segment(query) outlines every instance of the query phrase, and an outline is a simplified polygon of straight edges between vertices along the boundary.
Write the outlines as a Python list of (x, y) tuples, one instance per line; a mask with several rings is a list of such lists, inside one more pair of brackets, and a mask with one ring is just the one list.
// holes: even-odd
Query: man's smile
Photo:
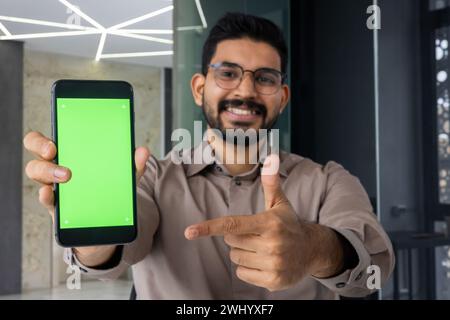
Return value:
[(261, 116), (262, 115), (260, 111), (254, 108), (250, 108), (246, 105), (244, 104), (240, 106), (226, 106), (224, 110), (223, 109), (223, 114), (226, 120), (232, 121), (247, 122), (253, 122), (260, 118)]
[(223, 123), (227, 122), (236, 124), (237, 123), (246, 125), (249, 124), (254, 123), (260, 119), (263, 119), (266, 114), (266, 108), (264, 105), (257, 103), (253, 101), (246, 101), (237, 99), (235, 100), (224, 100), (219, 103), (219, 115)]

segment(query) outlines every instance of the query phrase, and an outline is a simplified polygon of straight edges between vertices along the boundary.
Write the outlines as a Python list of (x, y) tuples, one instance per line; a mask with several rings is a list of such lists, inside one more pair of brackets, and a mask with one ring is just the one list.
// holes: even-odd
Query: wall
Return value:
[[(420, 1), (414, 0), (380, 0), (379, 4), (382, 14), (382, 28), (379, 33), (378, 45), (379, 49), (379, 107), (380, 181), (380, 218), (383, 225), (388, 231), (403, 230), (425, 230), (421, 222), (424, 218), (422, 194), (423, 183), (422, 179), (421, 120), (420, 116), (422, 99), (421, 92), (421, 60)], [(422, 297), (425, 290), (426, 275), (419, 267), (419, 259), (414, 252), (413, 261), (414, 297)], [(404, 255), (397, 257), (397, 267), (403, 280), (407, 271)], [(399, 215), (392, 214), (392, 208), (400, 205), (406, 208), (403, 214)], [(390, 297), (392, 292), (390, 285), (384, 289), (384, 296)]]
[[(395, 1), (383, 0), (379, 2), (382, 11), (382, 29), (379, 34), (379, 40), (380, 128), (380, 186), (382, 205), (381, 209), (383, 222), (389, 230), (417, 229), (419, 216), (422, 212), (420, 198), (420, 188), (421, 184), (420, 175), (421, 165), (420, 160), (422, 156), (420, 147), (421, 127), (420, 113), (422, 101), (421, 97), (420, 24), (419, 2), (415, 0), (399, 0)], [(397, 205), (404, 205), (408, 208), (406, 213), (398, 217), (391, 216), (391, 208)]]
[[(50, 108), (50, 89), (53, 82), (59, 79), (85, 79), (110, 80), (119, 79), (129, 81), (134, 88), (135, 100), (135, 118), (136, 146), (144, 145), (149, 147), (155, 156), (161, 157), (161, 134), (160, 130), (161, 116), (160, 100), (161, 94), (160, 69), (121, 63), (105, 62), (96, 62), (91, 59), (87, 59), (25, 50), (24, 59), (24, 80), (23, 84), (24, 100), (23, 135), (32, 130), (40, 131), (47, 136), (51, 135)], [(39, 204), (37, 195), (39, 186), (25, 177), (23, 177), (23, 212), (22, 285), (24, 289), (41, 288), (49, 287), (67, 279), (66, 266), (62, 261), (62, 249), (57, 246), (52, 235), (50, 215)], [(23, 167), (33, 157), (25, 152), (23, 160)]]
[(292, 9), (290, 14), (298, 19), (292, 19), (291, 31), (293, 36), (291, 42), (292, 66), (291, 70), (292, 76), (292, 151), (324, 164), (331, 160), (337, 161), (359, 178), (371, 198), (376, 198), (376, 157), (374, 69), (373, 32), (366, 27), (366, 10), (371, 1), (347, 0), (345, 6), (338, 1), (326, 0), (304, 0), (302, 1), (291, 1)]
[[(378, 0), (381, 11), (381, 29), (378, 33), (378, 56), (375, 50), (373, 32), (366, 27), (367, 14), (366, 9), (374, 1), (347, 0), (345, 6), (334, 0), (303, 0), (293, 10), (302, 19), (291, 27), (295, 39), (299, 39), (299, 47), (294, 45), (294, 54), (298, 54), (299, 59), (293, 62), (293, 118), (292, 122), (293, 134), (299, 137), (293, 141), (293, 150), (323, 163), (329, 160), (336, 160), (358, 177), (373, 200), (379, 199), (378, 216), (386, 231), (420, 229), (423, 216), (421, 193), (423, 186), (421, 175), (421, 125), (420, 112), (422, 99), (421, 92), (420, 0)], [(425, 277), (419, 277), (417, 257), (415, 255), (414, 278), (416, 297), (423, 291)], [(375, 101), (375, 68), (378, 72), (379, 98), (378, 111)], [(382, 291), (383, 300), (392, 297), (392, 280)], [(392, 207), (399, 205), (406, 206), (406, 212), (398, 216), (392, 215)], [(406, 277), (403, 264), (396, 264), (400, 269), (402, 279)], [(379, 147), (378, 155), (376, 145), (378, 140)], [(376, 118), (378, 112), (378, 129)]]
[(21, 196), (22, 168), (21, 164), (22, 154), (21, 142), (22, 138), (22, 66), (23, 45), (19, 42), (0, 42), (0, 138), (0, 256), (0, 294), (10, 294), (20, 292), (21, 286), (21, 234), (20, 230), (22, 222), (21, 211)]

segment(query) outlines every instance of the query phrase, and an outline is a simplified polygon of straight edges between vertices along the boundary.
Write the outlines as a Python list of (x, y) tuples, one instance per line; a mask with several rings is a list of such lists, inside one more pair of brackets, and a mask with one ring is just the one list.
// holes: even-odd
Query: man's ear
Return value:
[(200, 107), (203, 105), (203, 95), (205, 83), (205, 77), (203, 74), (197, 73), (195, 74), (194, 74), (191, 80), (191, 89), (194, 100), (196, 104)]
[(288, 103), (290, 99), (290, 89), (288, 85), (284, 84), (281, 88), (282, 94), (281, 101), (280, 106), (281, 104), (280, 113), (281, 114), (283, 112)]

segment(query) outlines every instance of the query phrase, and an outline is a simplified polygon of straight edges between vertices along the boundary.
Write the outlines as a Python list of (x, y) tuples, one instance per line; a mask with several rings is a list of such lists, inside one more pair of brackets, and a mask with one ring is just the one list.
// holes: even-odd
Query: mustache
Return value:
[(249, 100), (233, 99), (229, 99), (231, 100), (224, 100), (220, 101), (218, 105), (218, 109), (219, 113), (223, 111), (228, 107), (239, 107), (245, 104), (250, 110), (254, 110), (255, 111), (263, 116), (266, 116), (267, 112), (267, 108), (262, 104)]

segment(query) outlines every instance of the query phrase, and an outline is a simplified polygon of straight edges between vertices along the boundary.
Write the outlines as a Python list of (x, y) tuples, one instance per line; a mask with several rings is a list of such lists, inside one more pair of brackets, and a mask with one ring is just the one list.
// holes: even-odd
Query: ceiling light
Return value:
[(101, 33), (101, 31), (94, 29), (95, 30), (75, 31), (66, 31), (58, 32), (38, 33), (28, 34), (10, 35), (0, 36), (0, 40), (21, 40), (25, 39), (44, 38), (56, 37), (73, 36), (87, 35), (92, 34), (96, 34)]
[(0, 20), (3, 21), (15, 22), (20, 23), (31, 24), (43, 26), (48, 26), (61, 28), (70, 29), (84, 30), (93, 29), (93, 28), (81, 26), (73, 24), (66, 24), (47, 21), (43, 20), (39, 20), (23, 18), (4, 16), (0, 16)]
[(120, 31), (136, 34), (173, 34), (173, 30), (167, 29), (120, 29)]
[(200, 0), (195, 0), (196, 6), (201, 19), (202, 24), (203, 28), (207, 29), (207, 24), (204, 13), (203, 12), (201, 5)]
[(200, 26), (193, 26), (177, 27), (178, 32), (179, 31), (183, 31), (198, 30), (202, 30), (203, 28), (203, 27), (199, 25)]
[(167, 44), (173, 44), (173, 40), (160, 38), (152, 37), (141, 35), (134, 34), (126, 32), (122, 30), (117, 30), (115, 31), (109, 31), (110, 34), (114, 34), (114, 35), (132, 38), (143, 40), (162, 43)]
[[(108, 28), (108, 30), (115, 30), (120, 29), (127, 26), (141, 22), (150, 18), (161, 14), (169, 11), (173, 10), (174, 7), (175, 6), (171, 5), (155, 11), (154, 11), (139, 17), (126, 21)], [(66, 1), (64, 0), (59, 0), (62, 1)]]
[(101, 36), (95, 60), (98, 61), (100, 60), (104, 46), (107, 34), (104, 31)]
[(100, 57), (103, 59), (112, 58), (120, 58), (137, 57), (156, 56), (162, 56), (173, 55), (173, 51), (156, 51), (152, 52), (145, 52), (125, 53), (108, 54), (104, 54)]
[(0, 30), (7, 36), (11, 36), (11, 34), (5, 26), (1, 23), (0, 24)]
[[(172, 45), (174, 40), (148, 36), (151, 34), (168, 34), (173, 35), (173, 30), (163, 29), (123, 29), (126, 27), (173, 10), (174, 6), (172, 5), (150, 12), (146, 14), (123, 22), (110, 27), (106, 28), (85, 13), (83, 11), (66, 0), (59, 0), (59, 2), (68, 8), (77, 15), (93, 26), (87, 27), (74, 24), (62, 23), (40, 20), (6, 16), (0, 16), (0, 30), (4, 35), (0, 36), (0, 40), (18, 40), (42, 38), (89, 35), (94, 34), (101, 34), (95, 58), (96, 62), (101, 59), (134, 57), (157, 56), (173, 55), (173, 51), (134, 52), (130, 53), (122, 53), (102, 54), (108, 34), (149, 41)], [(46, 32), (22, 34), (12, 34), (1, 21), (30, 24), (67, 29), (72, 31)], [(207, 23), (201, 5), (200, 0), (195, 0), (195, 2), (202, 24), (197, 26), (187, 26), (176, 28), (181, 31), (194, 30), (207, 28)]]
[(60, 4), (61, 3), (71, 10), (76, 14), (88, 22), (95, 27), (101, 30), (104, 30), (104, 27), (96, 21), (83, 12), (77, 7), (73, 5), (66, 0), (59, 0)]

